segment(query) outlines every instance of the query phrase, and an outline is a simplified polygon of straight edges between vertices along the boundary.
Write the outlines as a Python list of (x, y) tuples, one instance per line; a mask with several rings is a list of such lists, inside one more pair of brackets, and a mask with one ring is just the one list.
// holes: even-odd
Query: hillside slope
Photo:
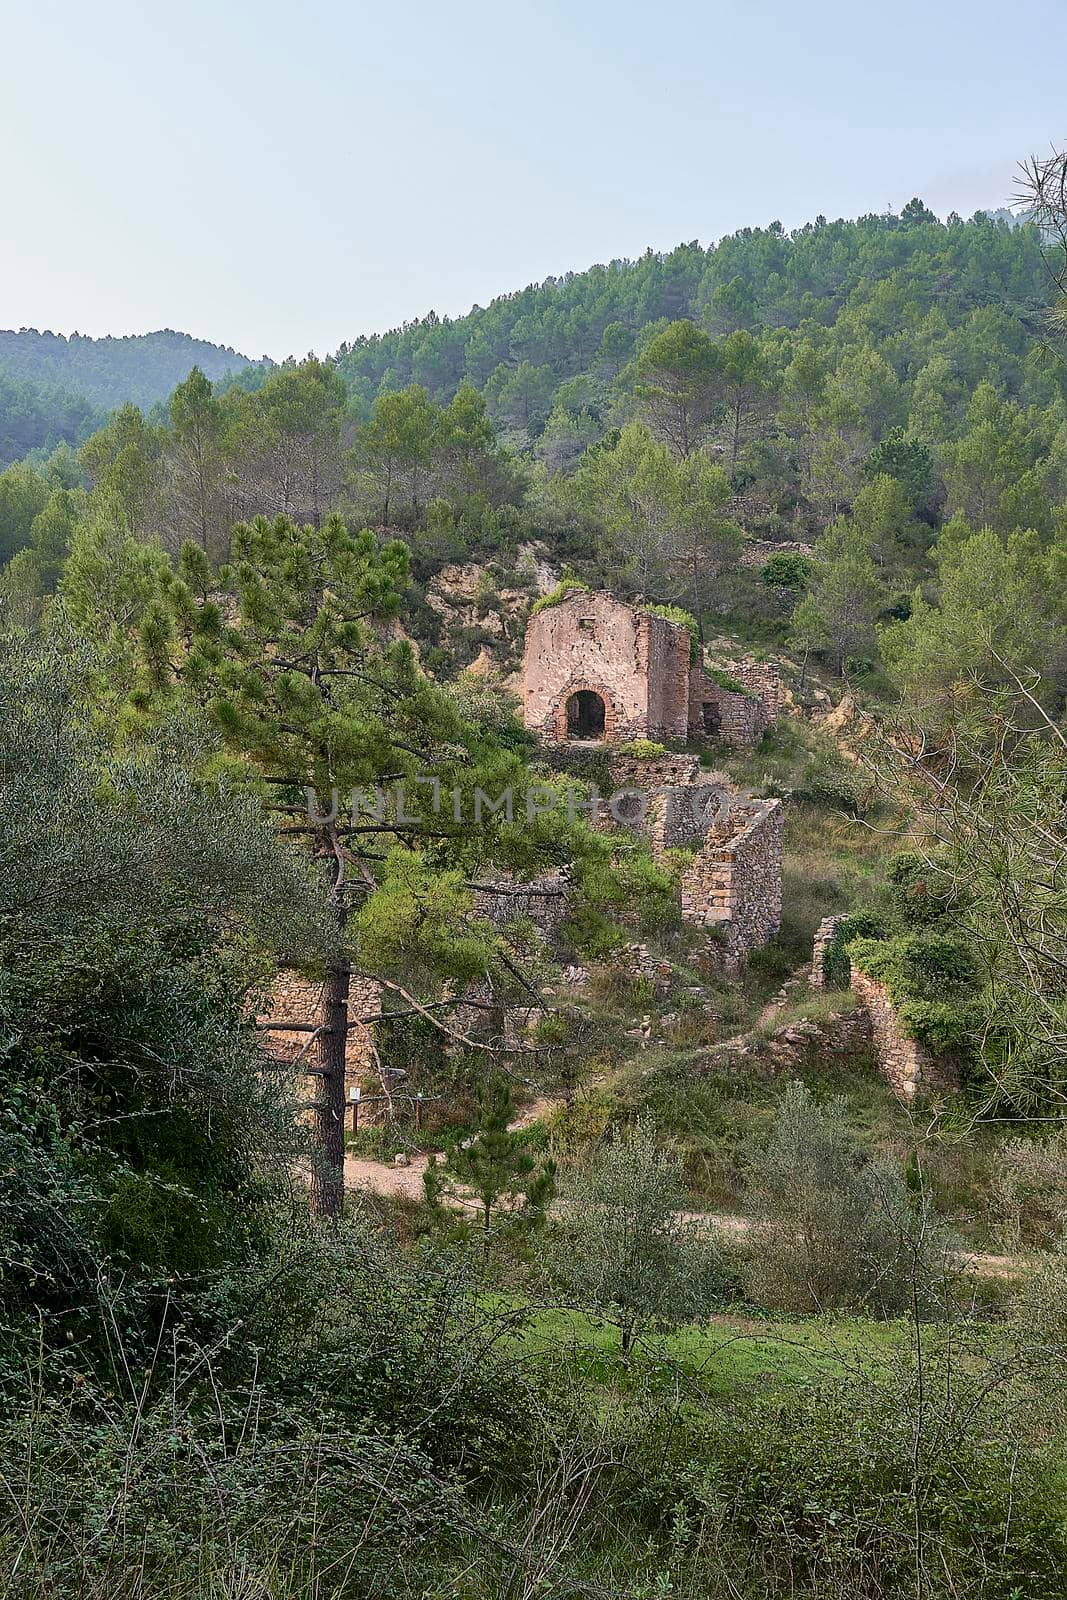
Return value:
[(788, 235), (779, 224), (740, 231), (707, 248), (689, 242), (664, 255), (649, 251), (637, 261), (616, 261), (535, 284), (451, 321), (432, 313), (384, 335), (359, 339), (337, 351), (337, 365), (351, 388), (367, 400), (380, 390), (419, 382), (438, 400), (447, 401), (465, 378), (496, 398), (498, 413), (515, 406), (515, 395), (502, 393), (521, 368), (526, 405), (543, 422), (559, 399), (559, 385), (586, 372), (611, 381), (641, 343), (642, 331), (664, 321), (690, 316), (721, 334), (742, 326), (757, 333), (811, 326), (812, 332), (846, 325), (854, 339), (885, 347), (893, 365), (920, 336), (964, 347), (995, 338), (1016, 364), (1047, 302), (1048, 284), (1036, 231), (979, 214), (968, 223), (954, 216), (944, 226), (917, 200), (900, 215), (872, 215), (854, 221), (817, 221)]
[(70, 389), (96, 407), (110, 409), (129, 400), (145, 409), (166, 398), (196, 365), (213, 381), (248, 364), (248, 358), (231, 348), (219, 346), (170, 329), (139, 335), (92, 337), (76, 333), (69, 336), (34, 329), (0, 330), (0, 376)]
[(71, 389), (30, 379), (11, 377), (0, 369), (0, 469), (34, 451), (49, 453), (63, 442), (76, 447), (106, 420), (104, 410)]

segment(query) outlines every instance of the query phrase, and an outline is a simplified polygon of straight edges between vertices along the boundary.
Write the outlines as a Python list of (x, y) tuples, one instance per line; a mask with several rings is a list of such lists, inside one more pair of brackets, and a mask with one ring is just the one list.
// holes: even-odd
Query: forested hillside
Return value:
[[(159, 539), (172, 552), (190, 537), (216, 562), (226, 558), (233, 521), (264, 510), (318, 522), (336, 509), (352, 524), (397, 530), (411, 547), (420, 594), (442, 565), (469, 557), (495, 564), (476, 618), (446, 636), (440, 615), (424, 607), (409, 622), (424, 647), (457, 667), (502, 634), (490, 590), (520, 581), (515, 554), (531, 541), (551, 560), (619, 593), (687, 607), (699, 624), (785, 645), (839, 673), (935, 700), (967, 671), (995, 684), (1036, 671), (1044, 703), (1054, 704), (1064, 685), (1062, 572), (1067, 534), (1067, 378), (1057, 326), (1045, 318), (1050, 282), (1037, 229), (979, 217), (940, 223), (916, 200), (901, 215), (740, 232), (707, 251), (693, 245), (537, 286), (451, 324), (434, 319), (342, 349), (336, 360), (253, 370), (219, 385), (197, 368), (151, 416), (129, 403), (80, 449), (81, 484), (64, 469), (0, 481), (0, 552), (27, 552), (9, 576), (23, 597), (56, 562), (33, 554), (34, 520), (56, 488), (68, 496), (46, 539), (63, 523), (72, 541), (71, 585), (103, 538)], [(91, 488), (76, 517), (69, 498)]]
[(69, 336), (34, 329), (0, 330), (0, 375), (70, 390), (98, 409), (109, 410), (127, 401), (146, 408), (163, 399), (197, 366), (213, 380), (246, 366), (249, 359), (229, 347), (220, 346), (168, 329), (141, 335), (92, 337), (76, 333)]
[(557, 402), (573, 412), (581, 389), (558, 393), (561, 384), (584, 373), (603, 386), (650, 336), (650, 325), (685, 317), (704, 323), (713, 334), (744, 328), (759, 334), (769, 351), (787, 350), (798, 328), (831, 354), (857, 344), (880, 348), (899, 378), (913, 377), (936, 355), (961, 365), (964, 381), (988, 376), (1020, 392), (1019, 362), (1049, 289), (1035, 233), (980, 215), (967, 224), (955, 216), (942, 226), (918, 200), (898, 216), (871, 215), (856, 222), (819, 220), (789, 235), (777, 224), (740, 232), (705, 250), (693, 242), (662, 256), (650, 251), (637, 262), (617, 261), (526, 288), (452, 321), (431, 315), (381, 337), (360, 339), (338, 351), (338, 367), (355, 393), (365, 400), (381, 389), (419, 383), (436, 399), (446, 401), (464, 379), (488, 390), (501, 421), (538, 429)]
[(50, 384), (10, 377), (0, 370), (0, 468), (36, 451), (49, 454), (63, 443), (76, 446), (105, 421), (105, 411), (73, 390)]

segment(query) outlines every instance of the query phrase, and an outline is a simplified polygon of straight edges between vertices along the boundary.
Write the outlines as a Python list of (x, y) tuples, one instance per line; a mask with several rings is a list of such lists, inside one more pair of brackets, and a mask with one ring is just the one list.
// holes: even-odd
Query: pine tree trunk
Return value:
[(321, 1032), (317, 1042), (319, 1100), (316, 1112), (316, 1150), (312, 1173), (311, 1203), (314, 1214), (327, 1218), (340, 1218), (343, 1209), (344, 1177), (345, 1069), (351, 970), (348, 961), (340, 960), (329, 964), (326, 974)]

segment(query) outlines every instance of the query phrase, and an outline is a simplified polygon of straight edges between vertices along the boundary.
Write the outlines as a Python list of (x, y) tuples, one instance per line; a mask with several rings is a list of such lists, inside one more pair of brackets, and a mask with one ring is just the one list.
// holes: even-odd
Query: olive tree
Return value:
[(623, 1353), (627, 1355), (642, 1335), (654, 1328), (673, 1325), (707, 1311), (724, 1284), (721, 1261), (700, 1226), (683, 1215), (686, 1199), (680, 1160), (675, 1150), (658, 1144), (653, 1126), (641, 1121), (624, 1130), (584, 1162), (565, 1171), (559, 1182), (559, 1221), (548, 1247), (550, 1270), (577, 1303), (620, 1331)]

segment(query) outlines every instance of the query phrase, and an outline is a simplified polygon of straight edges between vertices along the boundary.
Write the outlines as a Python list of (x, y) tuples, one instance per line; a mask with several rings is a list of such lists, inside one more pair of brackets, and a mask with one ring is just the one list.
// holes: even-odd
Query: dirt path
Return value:
[[(424, 1175), (431, 1160), (427, 1153), (412, 1154), (407, 1166), (396, 1166), (350, 1154), (345, 1155), (344, 1178), (346, 1190), (363, 1190), (385, 1198), (400, 1198), (420, 1201), (424, 1194)], [(523, 1109), (509, 1124), (510, 1131), (524, 1131), (545, 1118), (562, 1103), (562, 1099), (542, 1096)], [(459, 1196), (456, 1202), (464, 1205), (469, 1203)]]
[(344, 1168), (345, 1190), (363, 1190), (382, 1197), (421, 1200), (424, 1194), (423, 1176), (429, 1164), (429, 1155), (418, 1154), (411, 1157), (409, 1166), (398, 1167), (346, 1153)]
[[(420, 1202), (424, 1195), (423, 1176), (429, 1165), (429, 1154), (419, 1153), (411, 1157), (409, 1165), (398, 1167), (348, 1154), (345, 1159), (345, 1188), (353, 1192), (364, 1191), (383, 1198)], [(956, 1256), (961, 1266), (984, 1278), (1016, 1278), (1022, 1274), (1025, 1265), (1016, 1257), (984, 1251), (960, 1250)], [(747, 1237), (755, 1225), (751, 1219), (737, 1214), (694, 1211), (677, 1212), (678, 1221), (699, 1224), (735, 1238)], [(512, 1127), (530, 1127), (559, 1102), (545, 1100), (534, 1103)], [(478, 1203), (474, 1198), (453, 1192), (445, 1203), (464, 1209), (476, 1209)], [(541, 1108), (536, 1115), (531, 1115), (537, 1106)]]

